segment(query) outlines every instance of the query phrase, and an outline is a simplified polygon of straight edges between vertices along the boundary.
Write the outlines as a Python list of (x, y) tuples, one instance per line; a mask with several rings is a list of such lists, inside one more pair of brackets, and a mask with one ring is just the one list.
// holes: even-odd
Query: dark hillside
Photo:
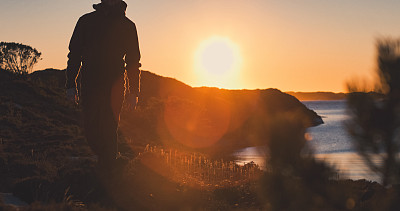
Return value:
[[(148, 143), (188, 148), (218, 155), (229, 153), (243, 147), (267, 144), (269, 137), (269, 130), (274, 123), (275, 119), (283, 115), (289, 115), (295, 118), (301, 118), (306, 126), (314, 126), (322, 123), (322, 119), (314, 112), (308, 109), (294, 97), (276, 89), (254, 90), (229, 90), (203, 87), (199, 88), (194, 88), (174, 79), (160, 76), (147, 71), (142, 71), (141, 80), (141, 89), (139, 105), (137, 110), (124, 110), (121, 116), (121, 132), (123, 136), (133, 147), (143, 147)], [(27, 124), (32, 124), (32, 119), (37, 118), (45, 112), (52, 120), (43, 119), (34, 121), (47, 121), (48, 127), (56, 127), (54, 137), (62, 136), (66, 139), (77, 140), (82, 140), (79, 130), (79, 119), (78, 110), (65, 103), (63, 94), (64, 90), (65, 72), (51, 69), (37, 71), (27, 76), (29, 80), (7, 79), (12, 77), (4, 71), (2, 90), (7, 90), (0, 95), (9, 106), (22, 106), (25, 118), (31, 118), (23, 121)], [(40, 129), (34, 129), (30, 126), (23, 126), (35, 132), (27, 133), (33, 139), (45, 138), (52, 135), (43, 134)], [(4, 106), (4, 111), (8, 110)], [(22, 137), (24, 133), (20, 133)]]
[(63, 171), (68, 165), (69, 173), (74, 170), (70, 165), (77, 166), (74, 160), (75, 157), (91, 157), (92, 155), (81, 132), (79, 110), (65, 101), (64, 89), (57, 87), (49, 88), (45, 82), (39, 82), (28, 76), (16, 76), (5, 71), (0, 71), (0, 186), (1, 192), (12, 192), (28, 202), (32, 200), (44, 200), (51, 193), (53, 201), (61, 199), (68, 184), (64, 183), (59, 184), (57, 191), (53, 192), (55, 187), (50, 185), (58, 178), (67, 178)]
[[(38, 82), (33, 79), (17, 77), (5, 71), (0, 71), (0, 109), (1, 117), (0, 121), (1, 127), (1, 139), (4, 141), (11, 141), (17, 145), (17, 148), (25, 148), (21, 151), (32, 151), (28, 143), (39, 145), (44, 142), (48, 143), (63, 144), (79, 144), (74, 142), (79, 141), (81, 145), (84, 141), (80, 131), (80, 124), (79, 111), (73, 105), (66, 103), (64, 95), (64, 89), (58, 87), (50, 88), (45, 84), (48, 82)], [(19, 149), (12, 149), (19, 151)]]
[[(122, 127), (126, 137), (139, 144), (149, 143), (173, 145), (176, 147), (180, 145), (213, 154), (219, 154), (223, 151), (228, 153), (247, 146), (265, 145), (268, 140), (268, 131), (275, 118), (279, 118), (280, 115), (291, 115), (303, 119), (305, 126), (313, 126), (323, 123), (322, 119), (313, 111), (308, 109), (297, 99), (276, 89), (256, 90), (229, 90), (205, 87), (193, 88), (177, 80), (156, 75), (147, 71), (142, 71), (142, 76), (139, 108), (135, 111), (122, 113)], [(132, 128), (142, 128), (137, 131)]]
[[(206, 152), (210, 155), (222, 156), (242, 147), (267, 144), (275, 124), (280, 118), (290, 118), (303, 120), (306, 126), (315, 125), (321, 119), (315, 113), (307, 109), (295, 98), (276, 89), (258, 90), (226, 90), (214, 88), (193, 88), (174, 79), (158, 76), (147, 71), (143, 71), (141, 101), (136, 111), (124, 109), (121, 118), (121, 132), (130, 146), (136, 151), (136, 156), (122, 174), (104, 184), (95, 172), (95, 159), (85, 141), (81, 127), (80, 109), (65, 100), (64, 91), (65, 71), (48, 69), (23, 76), (16, 76), (0, 69), (0, 193), (11, 193), (31, 205), (22, 209), (8, 207), (0, 198), (0, 210), (177, 210), (185, 208), (195, 210), (217, 210), (248, 209), (261, 210), (270, 208), (270, 198), (264, 199), (258, 194), (266, 188), (253, 178), (257, 174), (246, 174), (252, 165), (247, 164), (241, 168), (228, 161), (230, 166), (218, 174), (219, 167), (209, 168), (215, 164), (224, 165), (220, 160), (210, 160), (204, 154), (168, 148), (171, 146)], [(333, 197), (341, 207), (328, 210), (338, 210), (348, 204), (355, 210), (364, 210), (372, 205), (379, 207), (391, 198), (398, 196), (395, 188), (386, 189), (378, 184), (366, 181), (332, 180), (326, 188), (337, 194)], [(291, 198), (309, 198), (302, 189)], [(198, 162), (191, 162), (190, 167), (182, 161), (193, 157)], [(298, 184), (291, 177), (289, 186)], [(283, 131), (291, 132), (285, 126), (280, 125)], [(147, 144), (154, 146), (143, 150)], [(281, 193), (283, 189), (271, 189)], [(297, 197), (301, 193), (305, 197)]]

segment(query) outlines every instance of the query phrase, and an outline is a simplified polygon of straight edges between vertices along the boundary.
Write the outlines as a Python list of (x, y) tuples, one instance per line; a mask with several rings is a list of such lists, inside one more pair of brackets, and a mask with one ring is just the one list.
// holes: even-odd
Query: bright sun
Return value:
[(239, 76), (241, 63), (241, 58), (238, 47), (228, 38), (224, 37), (220, 37), (214, 36), (202, 42), (198, 48), (195, 55), (195, 65), (196, 75), (198, 79), (201, 86), (216, 86), (222, 88), (234, 88), (238, 87)]

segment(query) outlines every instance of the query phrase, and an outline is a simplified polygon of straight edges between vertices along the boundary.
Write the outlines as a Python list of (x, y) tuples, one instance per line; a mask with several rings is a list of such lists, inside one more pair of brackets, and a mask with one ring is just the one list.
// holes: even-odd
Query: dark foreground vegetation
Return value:
[[(399, 210), (399, 186), (384, 187), (375, 182), (364, 181), (338, 180), (331, 169), (313, 158), (311, 152), (305, 154), (304, 126), (317, 125), (318, 115), (304, 108), (296, 99), (277, 90), (231, 91), (206, 88), (194, 89), (172, 79), (163, 78), (147, 72), (143, 74), (142, 101), (136, 111), (125, 110), (121, 117), (120, 151), (133, 159), (126, 168), (114, 170), (106, 179), (96, 172), (96, 160), (85, 141), (83, 134), (79, 108), (65, 101), (64, 92), (64, 71), (50, 70), (19, 76), (0, 69), (0, 192), (13, 194), (30, 205), (18, 210), (233, 210)], [(221, 156), (242, 147), (266, 144), (270, 147), (269, 168), (265, 173), (252, 163), (242, 166), (235, 165), (229, 156)], [(223, 140), (203, 146), (196, 142), (202, 138)], [(199, 129), (193, 133), (178, 133), (190, 129), (182, 126), (194, 123)], [(213, 131), (208, 127), (213, 121), (226, 126)], [(0, 210), (14, 210), (18, 208), (0, 202)], [(197, 123), (191, 115), (194, 111), (203, 111), (197, 114), (203, 120)], [(180, 116), (176, 109), (186, 113)], [(236, 107), (225, 106), (237, 103)], [(205, 131), (208, 136), (201, 136)], [(251, 140), (244, 143), (240, 140)]]

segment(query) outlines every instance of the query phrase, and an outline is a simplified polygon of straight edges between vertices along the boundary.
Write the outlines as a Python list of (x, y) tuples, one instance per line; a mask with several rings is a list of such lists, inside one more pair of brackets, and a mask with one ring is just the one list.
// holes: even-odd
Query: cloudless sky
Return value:
[[(244, 88), (248, 89), (265, 88), (277, 88), (283, 91), (329, 91), (340, 92), (345, 91), (345, 81), (355, 77), (371, 77), (375, 69), (375, 38), (388, 36), (396, 38), (400, 36), (400, 1), (390, 0), (288, 0), (281, 1), (270, 0), (126, 0), (128, 5), (127, 16), (136, 23), (139, 36), (143, 69), (148, 70), (160, 75), (175, 78), (193, 86), (214, 85), (203, 83), (195, 69), (195, 53), (201, 43), (213, 36), (226, 37), (238, 47), (241, 57), (240, 75), (224, 88)], [(36, 65), (35, 69), (55, 68), (62, 69), (66, 68), (69, 41), (78, 18), (85, 13), (93, 11), (92, 5), (101, 1), (88, 0), (0, 0), (0, 41), (17, 42), (30, 45), (42, 52), (42, 60)]]

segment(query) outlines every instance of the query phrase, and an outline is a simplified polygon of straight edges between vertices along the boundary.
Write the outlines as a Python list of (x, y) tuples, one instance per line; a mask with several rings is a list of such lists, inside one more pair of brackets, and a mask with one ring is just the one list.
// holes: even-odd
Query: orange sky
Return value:
[[(382, 36), (398, 37), (400, 33), (400, 13), (396, 12), (400, 5), (399, 1), (347, 0), (330, 1), (312, 0), (297, 1), (241, 0), (193, 0), (189, 1), (177, 0), (125, 0), (128, 4), (127, 16), (136, 23), (139, 35), (143, 68), (161, 75), (175, 78), (193, 86), (221, 86), (238, 89), (277, 88), (283, 91), (329, 91), (340, 92), (345, 91), (345, 82), (355, 76), (364, 76), (371, 77), (375, 67), (375, 39)], [(64, 69), (66, 65), (67, 46), (76, 21), (82, 14), (92, 11), (91, 5), (99, 1), (33, 0), (1, 0), (0, 5), (0, 41), (19, 42), (33, 46), (43, 53), (42, 59), (34, 69), (56, 68)], [(215, 36), (227, 38), (238, 50), (240, 57), (240, 67), (236, 73), (218, 79), (214, 84), (204, 81), (203, 76), (196, 68), (196, 53), (203, 42)]]

